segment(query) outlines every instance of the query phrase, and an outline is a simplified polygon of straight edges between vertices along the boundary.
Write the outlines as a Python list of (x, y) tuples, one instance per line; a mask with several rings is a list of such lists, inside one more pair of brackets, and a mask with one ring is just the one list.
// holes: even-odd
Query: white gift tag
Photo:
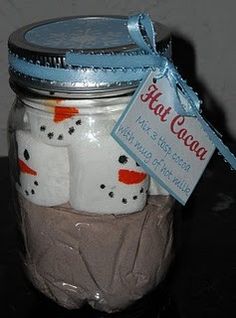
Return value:
[[(208, 163), (215, 149), (214, 145), (204, 130), (196, 117), (192, 117), (182, 116), (177, 113), (174, 107), (176, 100), (176, 94), (168, 79), (164, 76), (159, 79), (155, 79), (155, 72), (152, 71), (140, 85), (129, 104), (115, 125), (112, 132), (113, 137), (125, 150), (131, 156), (141, 165), (154, 180), (162, 186), (183, 205), (186, 203)], [(184, 95), (179, 90), (179, 99), (184, 109), (187, 102)]]

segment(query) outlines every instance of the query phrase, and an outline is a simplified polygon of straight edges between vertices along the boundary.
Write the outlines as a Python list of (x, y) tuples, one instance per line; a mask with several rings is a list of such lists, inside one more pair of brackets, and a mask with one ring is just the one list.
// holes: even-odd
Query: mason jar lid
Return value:
[[(149, 66), (141, 64), (134, 68), (120, 65), (118, 68), (111, 67), (99, 67), (93, 64), (93, 60), (102, 58), (113, 55), (127, 54), (135, 59), (145, 54), (142, 49), (138, 47), (131, 37), (127, 25), (128, 17), (122, 16), (74, 16), (48, 20), (26, 26), (19, 29), (10, 35), (8, 44), (9, 50), (9, 64), (10, 80), (13, 84), (28, 90), (40, 92), (44, 94), (64, 93), (98, 96), (133, 90), (139, 83), (149, 68)], [(158, 23), (154, 23), (156, 34), (156, 49), (160, 54), (170, 57), (171, 47), (170, 33), (166, 27)], [(71, 52), (78, 54), (78, 62), (74, 63), (66, 57)], [(90, 57), (89, 61), (86, 65), (80, 64), (81, 57)]]

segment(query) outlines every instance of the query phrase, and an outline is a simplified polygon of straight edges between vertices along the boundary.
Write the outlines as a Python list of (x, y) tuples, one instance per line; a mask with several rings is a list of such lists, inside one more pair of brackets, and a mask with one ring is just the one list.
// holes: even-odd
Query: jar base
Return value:
[(61, 206), (50, 208), (38, 206), (21, 197), (19, 201), (22, 215), (22, 230), (25, 238), (26, 252), (25, 262), (27, 271), (31, 281), (37, 289), (63, 307), (70, 309), (78, 309), (87, 303), (95, 309), (107, 312), (118, 312), (128, 307), (133, 303), (158, 286), (165, 276), (173, 257), (172, 250), (172, 213), (173, 201), (170, 197), (162, 196), (151, 196), (146, 207), (140, 212), (133, 213), (129, 215), (92, 215), (75, 213), (67, 206)]

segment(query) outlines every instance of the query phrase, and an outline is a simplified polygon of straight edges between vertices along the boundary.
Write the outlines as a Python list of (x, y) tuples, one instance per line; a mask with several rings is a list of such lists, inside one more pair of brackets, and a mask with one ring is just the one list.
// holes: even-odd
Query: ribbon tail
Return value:
[[(228, 162), (233, 170), (236, 170), (236, 158), (226, 145), (224, 144), (222, 140), (215, 131), (215, 129), (212, 129), (209, 125), (201, 115), (199, 111), (200, 111), (200, 101), (197, 95), (192, 88), (187, 85), (186, 81), (184, 81), (173, 65), (170, 62), (169, 68), (171, 71), (168, 78), (171, 83), (173, 87), (173, 84), (176, 92), (177, 100), (174, 105), (177, 113), (184, 116), (191, 116), (196, 118), (201, 124), (203, 129), (214, 144), (218, 150), (223, 156), (226, 162)], [(178, 92), (178, 88), (180, 91), (187, 100), (189, 106), (188, 108), (184, 107), (181, 101)]]
[(196, 115), (196, 117), (201, 124), (204, 130), (207, 134), (216, 147), (223, 156), (225, 161), (229, 163), (231, 167), (232, 170), (236, 170), (236, 158), (232, 152), (229, 149), (217, 135), (209, 126), (205, 121), (201, 115), (200, 115), (197, 110)]

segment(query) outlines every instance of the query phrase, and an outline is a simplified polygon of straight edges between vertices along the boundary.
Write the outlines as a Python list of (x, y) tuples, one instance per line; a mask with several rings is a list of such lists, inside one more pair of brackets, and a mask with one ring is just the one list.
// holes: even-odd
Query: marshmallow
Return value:
[(44, 206), (52, 206), (62, 204), (68, 202), (69, 196), (69, 166), (67, 149), (62, 147), (54, 147), (41, 143), (28, 132), (19, 130), (16, 133), (16, 137), (18, 152), (18, 161), (20, 173), (19, 179), (19, 183), (17, 186), (18, 191), (20, 191), (24, 197), (33, 203)]
[(145, 205), (149, 183), (149, 177), (127, 153), (108, 135), (80, 142), (76, 145), (74, 144), (69, 147), (70, 169), (70, 203), (75, 210), (104, 214), (111, 213), (113, 214), (130, 213), (142, 210)]
[(151, 195), (164, 195), (168, 196), (169, 194), (166, 190), (155, 181), (154, 180), (153, 178), (150, 178), (150, 184), (148, 194)]

